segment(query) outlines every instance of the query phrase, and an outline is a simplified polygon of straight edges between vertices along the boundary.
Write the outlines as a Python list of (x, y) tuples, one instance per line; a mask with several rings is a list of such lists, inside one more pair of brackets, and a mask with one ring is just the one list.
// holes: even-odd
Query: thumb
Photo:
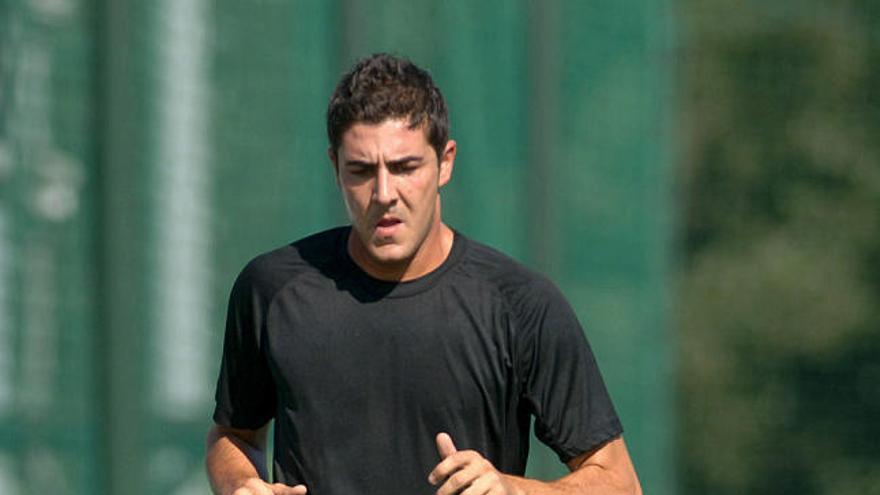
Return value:
[(450, 435), (444, 432), (440, 432), (436, 437), (436, 444), (438, 452), (442, 460), (457, 452), (457, 450)]

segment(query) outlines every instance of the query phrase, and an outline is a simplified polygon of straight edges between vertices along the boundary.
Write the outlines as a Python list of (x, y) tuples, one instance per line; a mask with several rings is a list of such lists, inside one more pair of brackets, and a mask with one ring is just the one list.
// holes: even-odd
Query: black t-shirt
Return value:
[(434, 443), (437, 432), (448, 431), (459, 449), (474, 449), (486, 457), (503, 473), (523, 474), (527, 457), (530, 416), (534, 416), (536, 435), (566, 461), (619, 435), (622, 430), (592, 354), (573, 311), (552, 283), (498, 252), (456, 233), (450, 254), (439, 268), (416, 280), (399, 283), (379, 281), (364, 273), (347, 255), (346, 242), (350, 227), (322, 232), (253, 259), (235, 281), (230, 300), (214, 421), (223, 426), (256, 429), (275, 418), (274, 480), (288, 484), (306, 483), (311, 495), (433, 494), (426, 476), (440, 460)]

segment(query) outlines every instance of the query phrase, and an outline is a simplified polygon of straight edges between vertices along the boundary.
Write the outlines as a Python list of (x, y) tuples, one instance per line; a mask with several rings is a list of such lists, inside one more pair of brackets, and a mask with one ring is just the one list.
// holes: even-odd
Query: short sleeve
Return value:
[(547, 281), (531, 286), (528, 297), (518, 307), (521, 340), (519, 350), (523, 397), (535, 418), (535, 433), (537, 438), (554, 450), (563, 462), (596, 448), (620, 435), (623, 430), (583, 330), (570, 306), (556, 287)]
[(274, 384), (264, 350), (261, 345), (268, 305), (273, 295), (261, 292), (253, 267), (249, 265), (239, 276), (234, 285), (229, 300), (221, 365), (215, 396), (216, 404), (213, 418), (217, 424), (234, 428), (257, 429), (263, 426), (274, 416), (276, 400)]

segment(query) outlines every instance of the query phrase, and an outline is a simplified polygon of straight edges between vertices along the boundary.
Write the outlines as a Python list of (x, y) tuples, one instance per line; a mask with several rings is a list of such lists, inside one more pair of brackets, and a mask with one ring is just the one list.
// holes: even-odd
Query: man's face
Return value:
[(455, 142), (449, 141), (440, 160), (427, 140), (424, 128), (409, 129), (405, 119), (390, 119), (378, 124), (356, 123), (343, 134), (340, 146), (336, 153), (330, 149), (330, 157), (334, 164), (337, 178), (355, 235), (348, 245), (355, 260), (381, 270), (407, 266), (417, 258), (422, 257), (439, 243), (440, 215), (439, 189), (449, 181), (455, 154)]

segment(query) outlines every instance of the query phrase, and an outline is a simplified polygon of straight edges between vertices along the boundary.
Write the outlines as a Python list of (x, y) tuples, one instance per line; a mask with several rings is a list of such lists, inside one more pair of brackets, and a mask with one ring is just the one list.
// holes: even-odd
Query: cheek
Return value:
[(352, 191), (344, 190), (342, 192), (342, 198), (349, 220), (354, 224), (360, 223), (359, 220), (364, 216), (365, 206), (361, 204), (356, 194), (355, 195)]
[(413, 203), (430, 206), (433, 205), (437, 190), (436, 176), (432, 175), (412, 181), (404, 185), (401, 190), (401, 194), (410, 198)]
[(349, 206), (349, 208), (356, 207), (362, 207), (369, 202), (370, 194), (362, 187), (353, 186), (343, 187), (343, 196), (346, 202)]

